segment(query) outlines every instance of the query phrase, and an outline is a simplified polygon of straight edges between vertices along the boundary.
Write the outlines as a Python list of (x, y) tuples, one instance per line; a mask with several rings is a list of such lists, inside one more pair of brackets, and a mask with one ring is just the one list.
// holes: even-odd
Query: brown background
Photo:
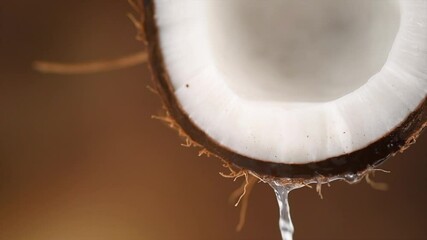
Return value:
[[(34, 1), (0, 0), (0, 240), (98, 240), (215, 239), (280, 239), (277, 224), (278, 213), (273, 193), (265, 184), (258, 184), (251, 197), (246, 226), (240, 234), (234, 231), (239, 211), (227, 202), (228, 195), (241, 184), (221, 178), (218, 174), (222, 169), (218, 160), (196, 157), (196, 150), (184, 149), (175, 133), (150, 117), (161, 109), (158, 98), (145, 89), (149, 81), (146, 66), (141, 66), (102, 74), (74, 76), (43, 75), (30, 70), (31, 62), (36, 59), (74, 61), (83, 61), (102, 58), (114, 58), (138, 51), (143, 47), (134, 39), (135, 31), (125, 14), (131, 10), (125, 0), (85, 0), (65, 1), (43, 0)], [(314, 190), (307, 189), (291, 193), (292, 210), (296, 229), (296, 239), (427, 239), (427, 158), (427, 135), (425, 134), (415, 146), (383, 165), (393, 174), (378, 174), (376, 179), (390, 184), (391, 190), (384, 192), (375, 191), (364, 183), (352, 186), (337, 182), (323, 189), (325, 199), (321, 200)]]

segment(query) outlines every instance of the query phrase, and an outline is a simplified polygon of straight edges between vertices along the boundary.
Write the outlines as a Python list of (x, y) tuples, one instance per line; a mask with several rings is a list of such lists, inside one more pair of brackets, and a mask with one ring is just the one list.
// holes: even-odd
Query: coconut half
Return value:
[(143, 25), (154, 82), (171, 117), (190, 139), (211, 153), (240, 167), (260, 174), (292, 178), (309, 178), (359, 172), (378, 164), (415, 141), (427, 121), (426, 97), (427, 91), (427, 0), (262, 0), (145, 0), (143, 8), (144, 16)]

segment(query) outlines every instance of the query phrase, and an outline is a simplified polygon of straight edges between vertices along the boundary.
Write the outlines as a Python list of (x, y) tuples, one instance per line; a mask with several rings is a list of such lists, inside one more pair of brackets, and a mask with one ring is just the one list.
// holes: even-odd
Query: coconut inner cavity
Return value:
[(259, 0), (228, 0), (224, 1), (210, 1), (208, 20), (209, 45), (218, 71), (223, 75), (226, 82), (235, 94), (242, 98), (255, 101), (320, 102), (335, 100), (357, 89), (364, 84), (384, 66), (399, 28), (400, 20), (399, 2), (392, 0), (269, 0), (268, 2)]

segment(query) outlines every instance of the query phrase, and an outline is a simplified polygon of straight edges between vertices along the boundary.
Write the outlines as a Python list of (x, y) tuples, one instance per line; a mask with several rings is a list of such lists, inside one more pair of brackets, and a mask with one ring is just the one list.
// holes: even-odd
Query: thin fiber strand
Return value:
[(141, 51), (134, 54), (111, 60), (101, 61), (88, 62), (84, 63), (62, 63), (54, 62), (36, 61), (33, 66), (35, 70), (43, 73), (58, 74), (90, 74), (111, 71), (130, 67), (145, 63), (147, 62), (148, 56), (147, 52)]

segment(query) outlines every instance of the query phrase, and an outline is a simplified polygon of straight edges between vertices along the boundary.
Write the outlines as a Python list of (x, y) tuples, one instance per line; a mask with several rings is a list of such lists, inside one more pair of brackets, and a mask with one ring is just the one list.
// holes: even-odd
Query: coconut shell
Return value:
[(167, 117), (170, 125), (179, 130), (180, 134), (187, 138), (191, 144), (201, 147), (204, 152), (230, 162), (237, 167), (255, 172), (256, 174), (277, 177), (312, 179), (320, 176), (329, 177), (350, 173), (359, 173), (383, 163), (387, 159), (399, 152), (402, 152), (415, 142), (427, 124), (427, 100), (426, 96), (416, 109), (398, 126), (391, 131), (383, 135), (383, 137), (364, 148), (350, 153), (315, 162), (303, 164), (287, 164), (270, 162), (252, 158), (238, 154), (225, 146), (222, 146), (192, 122), (187, 113), (184, 111), (174, 93), (169, 74), (165, 65), (162, 50), (159, 43), (159, 36), (155, 16), (154, 0), (144, 0), (142, 8), (142, 20), (143, 36), (149, 56), (149, 65), (151, 70), (153, 83), (167, 111)]

